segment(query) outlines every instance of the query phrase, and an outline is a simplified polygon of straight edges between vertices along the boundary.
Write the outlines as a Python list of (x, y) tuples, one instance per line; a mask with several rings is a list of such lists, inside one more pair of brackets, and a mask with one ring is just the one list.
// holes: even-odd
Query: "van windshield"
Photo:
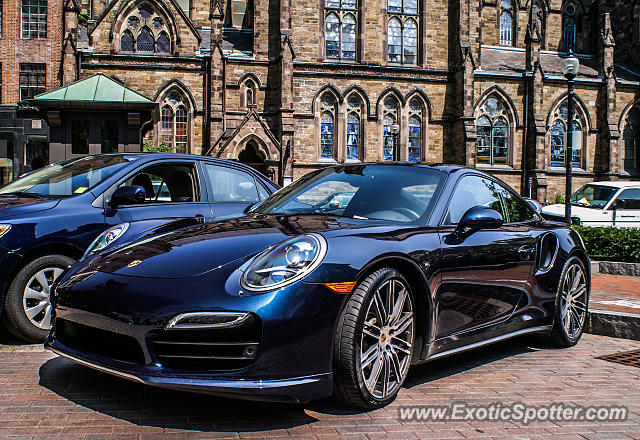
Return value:
[(571, 199), (571, 203), (575, 205), (597, 209), (601, 209), (605, 207), (617, 191), (617, 188), (602, 185), (588, 184), (583, 187), (572, 195)]

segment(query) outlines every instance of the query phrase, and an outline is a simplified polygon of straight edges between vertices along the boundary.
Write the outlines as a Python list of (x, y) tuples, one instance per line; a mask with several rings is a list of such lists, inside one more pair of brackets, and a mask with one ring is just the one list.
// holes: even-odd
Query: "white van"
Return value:
[[(572, 219), (578, 218), (583, 226), (607, 226), (640, 228), (640, 182), (612, 182), (608, 181), (590, 183), (584, 186), (572, 195), (571, 200), (572, 205), (571, 212)], [(565, 208), (564, 204), (555, 204), (543, 208), (542, 213), (547, 214), (549, 218), (559, 218), (564, 216)]]

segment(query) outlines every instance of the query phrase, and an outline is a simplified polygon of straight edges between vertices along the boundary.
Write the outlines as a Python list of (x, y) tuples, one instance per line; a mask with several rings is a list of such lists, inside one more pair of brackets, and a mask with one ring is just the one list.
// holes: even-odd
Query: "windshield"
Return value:
[(379, 165), (355, 165), (349, 166), (330, 168), (311, 173), (279, 191), (256, 208), (256, 212), (267, 214), (323, 214), (357, 218), (387, 220), (408, 223), (427, 218), (431, 211), (446, 177), (445, 173), (432, 169), (417, 167), (406, 167)]
[(617, 188), (600, 185), (588, 184), (583, 187), (572, 195), (571, 200), (571, 204), (597, 209), (602, 209), (611, 199), (617, 191)]
[(117, 155), (115, 156), (90, 156), (54, 164), (18, 179), (0, 188), (0, 195), (9, 194), (28, 196), (67, 197), (84, 193), (97, 185), (129, 163), (130, 159)]

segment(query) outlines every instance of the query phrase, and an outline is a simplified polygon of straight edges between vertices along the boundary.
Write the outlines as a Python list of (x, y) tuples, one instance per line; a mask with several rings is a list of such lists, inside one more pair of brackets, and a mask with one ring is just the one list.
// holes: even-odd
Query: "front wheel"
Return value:
[(73, 259), (63, 255), (49, 255), (35, 259), (23, 267), (13, 280), (6, 294), (4, 312), (4, 322), (8, 330), (17, 337), (30, 342), (41, 342), (45, 340), (51, 327), (51, 316), (50, 289), (53, 283), (67, 267), (74, 263)]
[(582, 335), (588, 311), (589, 291), (589, 282), (584, 265), (578, 257), (571, 257), (567, 262), (563, 270), (558, 289), (553, 329), (551, 335), (551, 340), (556, 344), (563, 347), (569, 347), (575, 345)]
[(338, 325), (334, 350), (334, 393), (350, 404), (368, 409), (383, 406), (393, 401), (407, 377), (413, 352), (415, 328), (414, 322), (415, 312), (409, 284), (400, 272), (391, 268), (383, 268), (372, 273), (363, 280), (353, 293), (341, 315)]

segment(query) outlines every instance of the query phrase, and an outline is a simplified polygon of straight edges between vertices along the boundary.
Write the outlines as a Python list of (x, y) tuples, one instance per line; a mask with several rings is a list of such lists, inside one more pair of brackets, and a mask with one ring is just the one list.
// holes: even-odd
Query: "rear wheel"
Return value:
[(21, 339), (31, 342), (41, 342), (45, 340), (51, 327), (51, 314), (50, 289), (53, 283), (67, 267), (74, 263), (73, 259), (63, 255), (51, 255), (41, 257), (27, 264), (16, 276), (9, 287), (5, 300), (4, 317), (5, 325), (10, 332)]
[(363, 280), (352, 294), (339, 320), (334, 351), (334, 386), (336, 394), (350, 404), (365, 408), (374, 408), (386, 405), (394, 399), (406, 379), (412, 356), (414, 341), (414, 307), (408, 282), (397, 269), (383, 268), (372, 273)]
[(553, 329), (551, 335), (551, 341), (560, 346), (567, 347), (575, 345), (582, 335), (588, 311), (589, 289), (589, 285), (587, 277), (587, 273), (581, 260), (577, 257), (571, 257), (565, 265), (562, 275), (558, 290), (554, 323)]

